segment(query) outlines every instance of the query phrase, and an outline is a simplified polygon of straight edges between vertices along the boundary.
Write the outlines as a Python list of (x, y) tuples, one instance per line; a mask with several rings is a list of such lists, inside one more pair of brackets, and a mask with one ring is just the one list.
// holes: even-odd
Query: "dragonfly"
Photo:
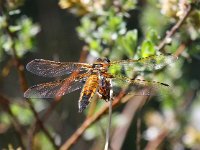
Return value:
[(125, 72), (135, 72), (152, 71), (161, 69), (167, 65), (175, 61), (178, 58), (175, 56), (170, 54), (166, 55), (161, 54), (159, 55), (154, 55), (147, 57), (139, 59), (132, 59), (115, 61), (111, 61), (106, 58), (98, 58), (95, 62), (91, 64), (87, 63), (73, 62), (59, 62), (41, 59), (37, 59), (33, 60), (27, 64), (26, 69), (32, 73), (39, 76), (48, 77), (58, 77), (66, 75), (69, 75), (62, 80), (58, 80), (51, 82), (39, 84), (35, 85), (31, 87), (24, 93), (24, 97), (29, 98), (54, 98), (61, 97), (66, 94), (68, 94), (77, 90), (81, 89), (80, 97), (78, 103), (78, 107), (80, 113), (88, 106), (96, 92), (102, 100), (108, 101), (111, 100), (113, 96), (114, 86), (119, 86), (124, 87), (128, 85), (127, 87), (133, 87), (126, 93), (128, 93), (132, 90), (139, 91), (134, 95), (151, 95), (152, 90), (156, 89), (160, 87), (169, 87), (169, 85), (161, 82), (152, 81), (148, 81), (140, 79), (135, 78), (135, 79), (120, 74), (115, 70), (119, 70)]

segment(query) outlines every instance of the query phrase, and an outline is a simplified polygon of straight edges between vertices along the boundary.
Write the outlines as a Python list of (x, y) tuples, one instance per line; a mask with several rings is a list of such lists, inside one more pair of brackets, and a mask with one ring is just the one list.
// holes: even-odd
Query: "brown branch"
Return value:
[(188, 5), (186, 11), (185, 9), (185, 13), (181, 19), (168, 31), (167, 31), (165, 36), (158, 46), (158, 48), (157, 46), (158, 51), (163, 51), (162, 48), (163, 50), (164, 46), (172, 42), (171, 41), (170, 39), (172, 38), (172, 37), (177, 31), (181, 26), (186, 19), (189, 15), (192, 9), (191, 5)]
[[(149, 141), (147, 144), (145, 149), (148, 150), (157, 149), (157, 148), (167, 136), (169, 133), (169, 129), (165, 128), (164, 129), (163, 128), (157, 138), (152, 141)], [(177, 49), (175, 53), (173, 54), (178, 57), (180, 55), (182, 54), (180, 53), (183, 53), (186, 47), (186, 46), (183, 42)], [(186, 102), (188, 105), (188, 101), (192, 101), (191, 100), (190, 98), (189, 100), (187, 99), (182, 102), (184, 103), (179, 105), (182, 107), (177, 107), (182, 109), (182, 112), (185, 108), (185, 105), (182, 105)], [(188, 98), (187, 96), (186, 98)]]
[(118, 150), (122, 149), (122, 146), (124, 141), (129, 128), (134, 117), (136, 112), (144, 103), (147, 99), (147, 97), (145, 96), (138, 96), (134, 97), (130, 100), (129, 100), (124, 109), (122, 113), (121, 114), (126, 121), (124, 121), (126, 122), (117, 126), (112, 137), (111, 146), (112, 149), (114, 150)]
[[(153, 140), (148, 142), (146, 146), (145, 150), (151, 150), (158, 149), (159, 146), (168, 135), (169, 134), (169, 130), (166, 125), (161, 131), (159, 135)], [(193, 101), (195, 93), (197, 92), (194, 91), (188, 91), (190, 92), (186, 93), (185, 98), (182, 103), (180, 103), (179, 107), (176, 108), (181, 108), (177, 110), (180, 111), (177, 113), (181, 114), (183, 111), (184, 113), (186, 109), (187, 111), (188, 106), (191, 105), (192, 100)], [(168, 124), (170, 124), (170, 122), (165, 123)]]
[[(73, 134), (60, 148), (60, 150), (67, 150), (71, 148), (81, 136), (87, 128), (96, 122), (102, 118), (100, 117), (102, 117), (107, 114), (109, 107), (108, 103), (106, 103), (97, 113), (92, 116), (88, 117), (82, 124)], [(121, 104), (126, 102), (130, 100), (133, 101), (134, 101), (135, 105), (138, 105), (138, 107), (136, 107), (136, 109), (140, 107), (143, 104), (145, 99), (146, 101), (147, 97), (142, 97), (143, 101), (142, 99), (141, 101), (135, 98), (132, 98), (135, 96), (131, 95), (125, 96), (125, 92), (122, 90), (117, 97), (113, 100), (112, 107), (115, 108)], [(136, 97), (138, 98), (137, 95)]]
[[(43, 122), (43, 123), (47, 120), (48, 120), (49, 117), (60, 101), (62, 97), (60, 96), (56, 97), (55, 99), (48, 108), (46, 112), (45, 113), (42, 118)], [(80, 59), (79, 57), (79, 62), (84, 62), (88, 53), (88, 50), (84, 47), (81, 52)], [(66, 83), (64, 83), (62, 87), (66, 90), (67, 90), (67, 87), (68, 89), (70, 83), (68, 82)], [(32, 135), (39, 129), (37, 124), (33, 129), (32, 131)], [(77, 76), (78, 72), (76, 72), (72, 73), (69, 77), (69, 78), (72, 77)], [(60, 91), (58, 92), (64, 92), (62, 91), (64, 90)]]
[(184, 43), (182, 43), (178, 48), (174, 54), (176, 56), (182, 55), (181, 54), (186, 48), (186, 44)]
[[(106, 114), (108, 110), (108, 106), (106, 105), (96, 114), (86, 119), (79, 129), (66, 141), (67, 142), (62, 145), (61, 149), (69, 149), (76, 141), (89, 126), (98, 120), (105, 114)], [(167, 33), (164, 39), (160, 44), (158, 47), (158, 50), (160, 50), (169, 42), (167, 42), (169, 38), (171, 38), (178, 29), (182, 24), (189, 14), (189, 13), (191, 10), (191, 6), (189, 6), (184, 17), (178, 21), (176, 25)], [(25, 79), (24, 70), (23, 65), (21, 65), (20, 61), (17, 57), (16, 53), (15, 48), (13, 50), (18, 70), (20, 79), (20, 82), (23, 90), (24, 92), (27, 88), (27, 85)], [(48, 136), (48, 132), (45, 132), (45, 129), (40, 119), (31, 102), (29, 100), (29, 103), (30, 107), (34, 114), (37, 121), (43, 130), (45, 134), (47, 134), (48, 137), (51, 137), (50, 134)], [(118, 104), (120, 104), (120, 98), (121, 100), (120, 94), (115, 100), (113, 103), (113, 107), (114, 107)]]
[[(89, 118), (86, 119), (83, 123), (74, 133), (61, 147), (61, 150), (66, 150), (70, 148), (80, 137), (87, 128), (98, 120), (104, 115), (107, 113), (108, 109), (108, 105), (105, 105), (98, 113), (94, 115)], [(191, 5), (189, 5), (186, 10), (186, 12), (182, 18), (173, 26), (171, 30), (167, 32), (166, 36), (164, 38), (160, 43), (158, 47), (158, 50), (161, 51), (164, 47), (164, 46), (168, 44), (168, 39), (172, 37), (180, 27), (188, 16), (191, 11)], [(120, 104), (120, 100), (123, 96), (120, 98), (116, 98), (113, 103), (113, 107), (118, 106), (116, 105)], [(183, 50), (184, 46), (179, 49), (180, 50), (181, 48), (181, 52), (175, 54), (178, 55), (176, 56), (180, 55)]]
[[(87, 128), (98, 120), (104, 115), (105, 115), (108, 110), (108, 105), (107, 105), (103, 107), (98, 113), (91, 117), (86, 119), (83, 123), (74, 133), (61, 147), (61, 150), (66, 150), (70, 148), (80, 137)], [(191, 5), (188, 5), (188, 6), (184, 15), (171, 29), (171, 30), (167, 32), (166, 36), (164, 38), (160, 43), (158, 47), (158, 50), (161, 51), (164, 47), (166, 45), (169, 43), (168, 40), (169, 39), (173, 36), (183, 23), (186, 19), (191, 11)], [(114, 100), (113, 107), (120, 103), (120, 99)]]
[[(22, 64), (20, 59), (17, 54), (16, 48), (15, 47), (16, 35), (12, 32), (9, 30), (9, 18), (8, 20), (9, 16), (8, 15), (4, 15), (8, 18), (6, 18), (7, 26), (5, 27), (5, 31), (12, 41), (11, 49), (13, 53), (13, 57), (15, 61), (16, 65), (15, 63), (18, 72), (19, 78), (20, 83), (22, 91), (25, 92), (27, 89), (28, 88), (27, 83), (25, 76), (24, 68), (23, 64)], [(58, 147), (55, 143), (54, 139), (53, 139), (48, 131), (43, 124), (44, 123), (40, 120), (39, 116), (32, 103), (30, 100), (25, 101), (28, 102), (30, 108), (33, 113), (35, 118), (37, 121), (37, 122), (43, 131), (44, 133), (48, 138), (54, 147), (54, 148), (58, 149)], [(6, 8), (4, 8), (4, 5), (1, 5), (0, 8), (1, 6), (2, 15), (5, 11), (6, 13)]]
[[(106, 114), (108, 110), (108, 105), (105, 105), (101, 110), (94, 115), (86, 119), (82, 124), (74, 133), (61, 147), (60, 150), (67, 150), (72, 147), (81, 136), (87, 128), (99, 120), (102, 116)], [(125, 97), (123, 97), (125, 93), (122, 90), (121, 93), (114, 99), (113, 104), (112, 106), (115, 107), (121, 104), (122, 103), (123, 103), (127, 102), (126, 98), (122, 100), (121, 99)], [(175, 52), (175, 55), (178, 56), (184, 51), (185, 48), (186, 47), (181, 44), (181, 45), (177, 50), (177, 52)], [(127, 99), (129, 99), (128, 97)]]
[(24, 145), (23, 140), (24, 134), (27, 134), (23, 131), (25, 131), (25, 129), (23, 129), (18, 120), (12, 112), (10, 106), (10, 100), (9, 100), (3, 96), (1, 94), (0, 96), (0, 106), (10, 115), (11, 119), (12, 122), (18, 137), (19, 141), (20, 144), (22, 149), (25, 149), (25, 143)]
[(162, 130), (155, 140), (152, 141), (148, 143), (145, 149), (146, 150), (154, 150), (158, 149), (158, 147), (166, 137), (168, 135), (169, 131), (170, 130), (166, 128)]
[[(102, 109), (92, 116), (87, 118), (82, 124), (73, 134), (61, 147), (60, 150), (67, 150), (72, 147), (75, 142), (79, 139), (86, 129), (100, 119), (103, 115), (107, 114), (109, 108), (109, 104), (107, 102), (102, 108)], [(123, 90), (113, 101), (112, 106), (113, 108), (120, 104), (121, 103), (121, 99), (124, 95), (125, 94)]]

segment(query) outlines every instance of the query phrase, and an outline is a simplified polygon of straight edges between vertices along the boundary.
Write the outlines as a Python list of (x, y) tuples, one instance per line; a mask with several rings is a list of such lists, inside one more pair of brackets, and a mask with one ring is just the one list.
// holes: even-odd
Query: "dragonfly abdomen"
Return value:
[(87, 107), (90, 102), (91, 98), (93, 97), (96, 92), (98, 87), (99, 81), (98, 75), (94, 74), (96, 75), (90, 75), (86, 81), (84, 86), (81, 92), (79, 102), (79, 112), (81, 112)]

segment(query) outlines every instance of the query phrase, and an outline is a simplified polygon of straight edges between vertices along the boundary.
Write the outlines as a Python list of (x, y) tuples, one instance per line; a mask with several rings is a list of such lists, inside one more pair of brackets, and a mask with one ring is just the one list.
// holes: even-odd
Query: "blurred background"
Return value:
[[(80, 90), (64, 96), (58, 101), (51, 99), (24, 99), (23, 94), (27, 88), (33, 85), (54, 80), (53, 78), (43, 78), (28, 72), (25, 68), (26, 64), (34, 59), (45, 59), (59, 61), (77, 61), (92, 63), (99, 57), (106, 57), (111, 60), (134, 59), (155, 55), (170, 53), (180, 57), (177, 61), (159, 71), (155, 71), (151, 73), (141, 72), (137, 74), (147, 80), (159, 81), (170, 85), (171, 89), (167, 92), (158, 91), (158, 96), (147, 97), (143, 96), (129, 96), (125, 95), (115, 98), (117, 104), (113, 106), (110, 148), (114, 150), (144, 149), (181, 150), (188, 149), (195, 150), (200, 149), (200, 93), (199, 89), (200, 75), (200, 2), (196, 0), (144, 0), (140, 1), (134, 0), (116, 0), (112, 1), (100, 0), (61, 0), (57, 1), (49, 0), (0, 0), (0, 7), (0, 149), (45, 149), (52, 150), (56, 149), (95, 150), (103, 149), (105, 141), (105, 133), (108, 121), (107, 115), (103, 109), (107, 106), (105, 102), (95, 96), (90, 106), (82, 113), (78, 113), (78, 102)], [(79, 135), (75, 134), (79, 127), (85, 131)], [(86, 128), (84, 124), (86, 120), (92, 121)], [(72, 140), (72, 134), (76, 140)], [(117, 73), (122, 74), (117, 69)]]

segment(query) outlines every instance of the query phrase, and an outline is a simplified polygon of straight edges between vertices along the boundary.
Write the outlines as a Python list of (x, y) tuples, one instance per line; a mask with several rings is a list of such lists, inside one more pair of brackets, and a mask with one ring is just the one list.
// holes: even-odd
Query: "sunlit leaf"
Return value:
[(153, 55), (155, 55), (156, 51), (155, 46), (151, 41), (144, 41), (142, 44), (141, 49), (141, 53), (142, 57), (147, 57)]

